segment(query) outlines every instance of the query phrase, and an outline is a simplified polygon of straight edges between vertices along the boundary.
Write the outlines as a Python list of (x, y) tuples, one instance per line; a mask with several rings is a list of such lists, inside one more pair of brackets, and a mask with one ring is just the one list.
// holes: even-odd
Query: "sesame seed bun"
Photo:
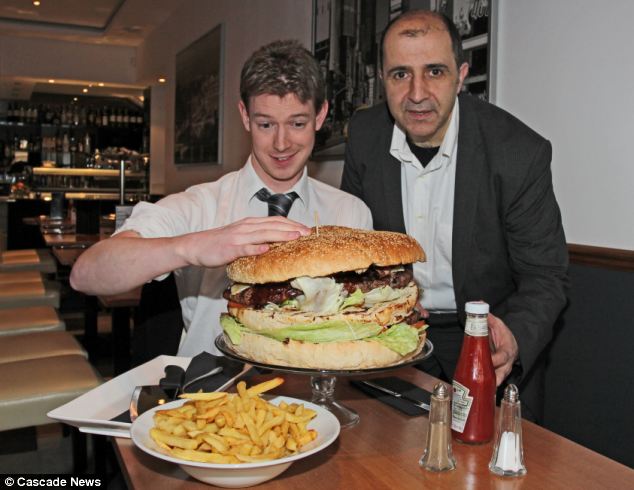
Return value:
[(381, 266), (401, 265), (425, 260), (425, 254), (417, 241), (405, 234), (382, 231), (372, 231), (334, 226), (321, 226), (318, 230), (314, 227), (311, 234), (291, 241), (271, 244), (271, 249), (260, 255), (244, 257), (234, 261), (227, 268), (228, 277), (235, 282), (250, 284), (260, 284), (286, 281), (300, 276), (321, 277), (340, 272), (366, 269), (372, 265)]

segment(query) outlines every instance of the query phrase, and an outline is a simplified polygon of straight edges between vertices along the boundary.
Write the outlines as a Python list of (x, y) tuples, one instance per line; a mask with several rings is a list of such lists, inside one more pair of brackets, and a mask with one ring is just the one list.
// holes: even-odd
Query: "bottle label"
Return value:
[(452, 430), (461, 433), (463, 432), (466, 424), (473, 401), (473, 396), (469, 396), (469, 388), (468, 388), (455, 380), (452, 382), (454, 391), (452, 399)]
[(465, 328), (465, 333), (471, 336), (478, 336), (476, 337), (488, 336), (488, 326), (487, 317), (483, 315), (482, 317), (467, 317)]

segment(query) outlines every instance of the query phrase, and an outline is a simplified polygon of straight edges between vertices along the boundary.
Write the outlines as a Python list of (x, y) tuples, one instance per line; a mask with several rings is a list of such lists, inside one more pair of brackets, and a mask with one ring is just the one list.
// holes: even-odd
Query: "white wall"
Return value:
[(634, 2), (627, 0), (600, 2), (593, 0), (500, 0), (499, 4), (496, 86), (496, 104), (517, 116), (550, 140), (553, 146), (553, 174), (555, 190), (561, 208), (568, 243), (573, 243), (634, 250), (634, 90), (634, 65), (631, 61), (634, 11)]
[[(311, 2), (292, 0), (225, 0), (203, 1), (190, 0), (182, 2), (182, 7), (152, 34), (140, 47), (138, 53), (139, 82), (152, 84), (152, 126), (151, 130), (152, 174), (152, 192), (162, 194), (180, 191), (193, 184), (216, 179), (223, 174), (241, 167), (250, 151), (249, 139), (240, 122), (237, 107), (239, 99), (239, 79), (241, 67), (251, 53), (260, 46), (277, 39), (297, 39), (310, 49), (312, 32)], [(224, 90), (222, 120), (222, 148), (221, 165), (173, 165), (175, 54), (219, 24), (224, 23), (224, 52), (223, 81)], [(159, 75), (165, 75), (168, 81), (157, 89), (156, 81)]]

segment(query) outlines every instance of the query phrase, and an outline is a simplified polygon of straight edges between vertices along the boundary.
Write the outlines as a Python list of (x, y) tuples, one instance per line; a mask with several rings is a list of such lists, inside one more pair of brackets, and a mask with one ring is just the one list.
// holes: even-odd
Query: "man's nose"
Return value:
[(422, 102), (428, 95), (428, 90), (426, 82), (422, 76), (413, 76), (410, 83), (409, 92), (408, 96), (411, 101), (417, 103)]
[(274, 143), (274, 149), (277, 151), (283, 151), (289, 147), (289, 143), (287, 137), (287, 132), (285, 126), (280, 125), (277, 130), (275, 134)]

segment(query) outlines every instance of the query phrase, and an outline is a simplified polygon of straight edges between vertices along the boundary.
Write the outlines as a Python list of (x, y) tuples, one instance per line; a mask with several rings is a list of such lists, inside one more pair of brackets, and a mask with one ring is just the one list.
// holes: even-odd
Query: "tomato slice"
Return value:
[(247, 307), (243, 304), (238, 303), (233, 301), (228, 301), (228, 307), (233, 308), (245, 308)]

